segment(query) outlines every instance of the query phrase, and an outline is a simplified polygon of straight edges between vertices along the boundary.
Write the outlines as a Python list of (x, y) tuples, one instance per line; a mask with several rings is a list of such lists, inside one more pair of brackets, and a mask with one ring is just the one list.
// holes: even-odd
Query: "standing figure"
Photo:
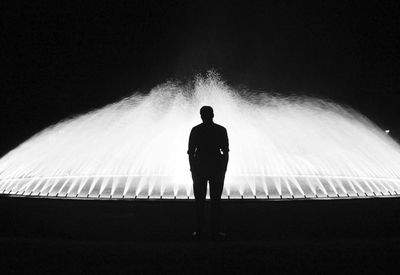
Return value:
[(209, 182), (210, 190), (211, 212), (211, 221), (213, 238), (224, 238), (225, 235), (220, 231), (221, 207), (220, 202), (223, 189), (225, 174), (227, 167), (229, 155), (229, 145), (227, 132), (225, 128), (213, 122), (214, 113), (212, 107), (208, 106), (204, 106), (199, 110), (203, 123), (192, 128), (189, 139), (188, 153), (189, 157), (190, 169), (192, 174), (196, 213), (197, 228), (192, 237), (197, 239), (202, 238), (205, 218), (204, 212), (207, 187), (207, 182)]

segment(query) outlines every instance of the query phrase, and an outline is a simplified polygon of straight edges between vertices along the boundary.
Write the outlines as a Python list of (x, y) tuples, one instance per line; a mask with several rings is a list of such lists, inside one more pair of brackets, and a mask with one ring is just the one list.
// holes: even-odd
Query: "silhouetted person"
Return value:
[(188, 150), (190, 166), (193, 182), (196, 210), (197, 229), (194, 233), (194, 238), (199, 238), (203, 235), (205, 217), (204, 212), (207, 187), (207, 182), (209, 182), (210, 190), (211, 212), (211, 219), (213, 238), (224, 236), (219, 231), (221, 211), (220, 201), (224, 183), (225, 174), (227, 167), (229, 155), (229, 145), (227, 132), (225, 128), (213, 122), (214, 113), (212, 107), (208, 106), (203, 106), (200, 110), (200, 114), (203, 122), (192, 129), (190, 134)]

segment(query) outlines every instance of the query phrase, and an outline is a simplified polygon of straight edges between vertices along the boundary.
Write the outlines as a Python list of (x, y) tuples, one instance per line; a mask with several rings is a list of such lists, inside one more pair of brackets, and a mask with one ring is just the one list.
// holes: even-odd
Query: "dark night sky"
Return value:
[(1, 28), (0, 53), (2, 73), (1, 82), (1, 118), (0, 127), (1, 133), (0, 156), (36, 132), (61, 119), (99, 107), (117, 100), (138, 89), (145, 92), (155, 85), (170, 79), (186, 80), (198, 73), (203, 73), (212, 68), (216, 69), (229, 84), (260, 90), (278, 91), (284, 94), (305, 94), (328, 98), (351, 106), (360, 111), (382, 127), (391, 129), (397, 139), (400, 135), (400, 128), (398, 124), (400, 92), (399, 12), (400, 8), (399, 2), (343, 1), (317, 1), (313, 3), (302, 1), (153, 1), (99, 2), (95, 6), (69, 1), (54, 1), (17, 4), (13, 0), (8, 4), (1, 3)]

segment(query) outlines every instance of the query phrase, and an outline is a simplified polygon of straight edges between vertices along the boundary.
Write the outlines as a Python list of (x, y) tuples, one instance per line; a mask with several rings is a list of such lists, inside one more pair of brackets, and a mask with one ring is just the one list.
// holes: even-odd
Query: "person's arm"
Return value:
[(195, 143), (195, 135), (193, 129), (192, 129), (189, 137), (188, 150), (187, 152), (189, 157), (190, 170), (193, 172), (194, 170), (194, 159), (196, 146)]
[(223, 141), (222, 144), (221, 148), (222, 154), (223, 162), (224, 172), (225, 170), (226, 172), (229, 159), (229, 142), (228, 135), (226, 129), (224, 129)]

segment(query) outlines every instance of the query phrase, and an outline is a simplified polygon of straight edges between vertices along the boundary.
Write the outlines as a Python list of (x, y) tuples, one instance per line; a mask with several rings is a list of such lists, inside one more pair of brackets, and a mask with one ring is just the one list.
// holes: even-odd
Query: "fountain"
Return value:
[(266, 199), (329, 198), (384, 196), (397, 196), (400, 191), (400, 147), (392, 138), (365, 117), (351, 109), (320, 99), (304, 97), (282, 97), (269, 94), (234, 90), (223, 82), (216, 74), (211, 73), (207, 78), (197, 78), (191, 85), (181, 85), (171, 82), (155, 87), (146, 95), (136, 94), (97, 110), (58, 123), (42, 131), (23, 143), (0, 159), (0, 193), (17, 196), (43, 196), (64, 198), (123, 199), (141, 198), (148, 199), (184, 199), (193, 198), (192, 184), (186, 152), (188, 136), (192, 127), (200, 122), (199, 110), (202, 105), (211, 105), (215, 112), (215, 122), (227, 127), (230, 140), (230, 159), (222, 198)]

